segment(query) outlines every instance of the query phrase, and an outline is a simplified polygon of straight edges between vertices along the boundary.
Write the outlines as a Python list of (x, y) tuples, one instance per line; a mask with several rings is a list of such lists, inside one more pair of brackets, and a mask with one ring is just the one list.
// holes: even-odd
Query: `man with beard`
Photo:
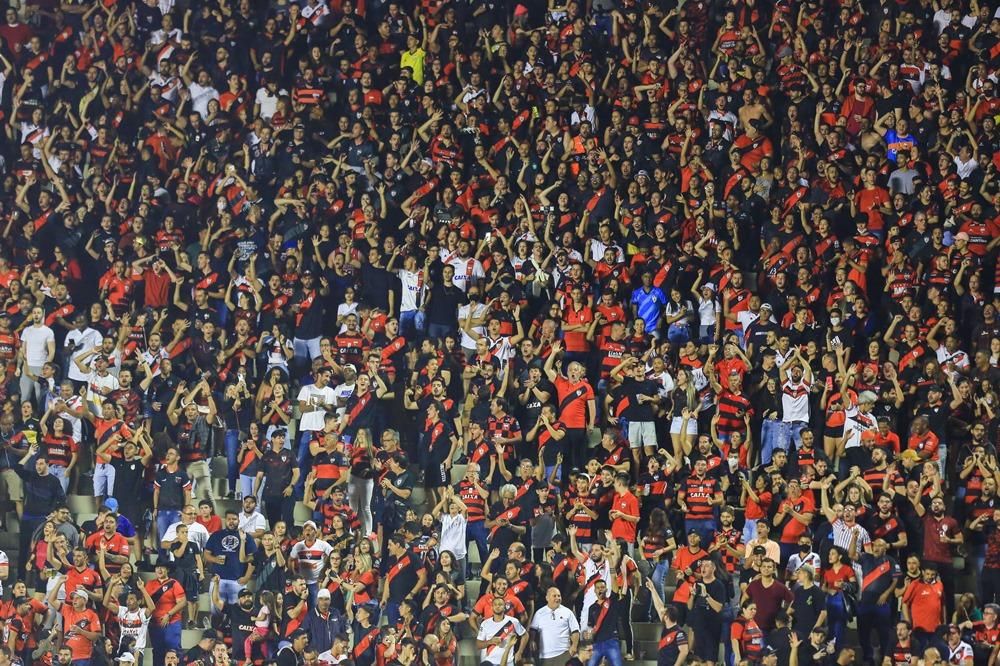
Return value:
[(179, 650), (181, 646), (181, 633), (183, 613), (187, 603), (183, 588), (179, 582), (169, 577), (169, 569), (165, 560), (159, 560), (154, 570), (155, 578), (146, 583), (146, 591), (155, 605), (149, 627), (149, 637), (153, 652), (154, 666), (163, 666), (167, 650)]
[(946, 515), (945, 501), (941, 494), (931, 498), (929, 514), (919, 495), (912, 501), (915, 514), (921, 518), (923, 527), (922, 560), (934, 564), (944, 587), (944, 601), (949, 618), (954, 608), (954, 599), (956, 574), (953, 565), (951, 546), (965, 543), (961, 527), (953, 517)]
[(571, 525), (567, 530), (570, 538), (570, 551), (580, 563), (583, 569), (583, 602), (580, 623), (581, 627), (586, 627), (589, 609), (596, 599), (594, 587), (598, 581), (603, 581), (609, 585), (612, 578), (612, 573), (610, 563), (605, 556), (603, 543), (595, 543), (591, 546), (589, 554), (580, 550), (576, 538), (577, 528)]
[[(251, 638), (252, 642), (259, 643), (261, 636), (254, 631), (254, 600), (253, 593), (245, 588), (239, 590), (237, 597), (237, 604), (225, 603), (220, 597), (219, 593), (221, 580), (219, 575), (215, 575), (212, 580), (211, 591), (211, 600), (214, 608), (219, 612), (227, 615), (231, 625), (233, 656), (239, 661), (249, 660), (249, 656), (244, 653), (244, 646), (247, 636), (256, 636), (256, 639)], [(301, 632), (304, 637), (308, 635), (299, 628), (293, 634)]]

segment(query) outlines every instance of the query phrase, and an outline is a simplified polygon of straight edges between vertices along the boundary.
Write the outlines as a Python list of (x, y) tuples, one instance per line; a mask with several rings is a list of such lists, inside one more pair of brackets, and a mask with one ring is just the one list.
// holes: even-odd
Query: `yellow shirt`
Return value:
[(426, 57), (424, 49), (418, 48), (415, 52), (404, 51), (401, 55), (400, 67), (410, 67), (413, 73), (412, 78), (418, 85), (422, 85), (424, 81), (424, 61)]

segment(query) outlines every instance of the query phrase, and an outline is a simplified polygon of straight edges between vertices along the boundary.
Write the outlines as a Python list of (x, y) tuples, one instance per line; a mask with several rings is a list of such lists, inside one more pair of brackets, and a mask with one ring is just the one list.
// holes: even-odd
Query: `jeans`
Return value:
[(19, 385), (21, 401), (31, 401), (34, 405), (39, 406), (43, 396), (43, 391), (41, 383), (31, 379), (27, 375), (29, 372), (34, 377), (42, 376), (42, 366), (31, 366), (25, 365), (19, 379)]
[(198, 460), (187, 464), (186, 470), (187, 474), (193, 483), (192, 500), (196, 499), (213, 501), (214, 499), (211, 484), (211, 474), (207, 460)]
[(422, 333), (426, 327), (426, 319), (424, 313), (419, 310), (413, 310), (400, 313), (399, 321), (400, 325), (400, 333), (407, 338), (411, 338), (416, 333)]
[(743, 543), (745, 544), (757, 538), (757, 519), (745, 519), (742, 533)]
[(237, 486), (237, 481), (239, 474), (239, 466), (237, 456), (240, 446), (239, 435), (239, 431), (234, 429), (226, 429), (224, 436), (224, 445), (227, 464), (227, 468), (228, 488), (230, 493), (235, 493)]
[(390, 600), (386, 603), (385, 610), (388, 626), (395, 626), (398, 622), (400, 618), (400, 602)]
[[(655, 564), (652, 570), (650, 577), (661, 599), (665, 599), (665, 591), (664, 586), (666, 577), (669, 570), (669, 561), (665, 560)], [(659, 621), (654, 614), (654, 608), (651, 596), (647, 616), (653, 621)]]
[(701, 539), (701, 543), (708, 544), (712, 542), (715, 532), (716, 524), (714, 519), (703, 519), (699, 520), (685, 519), (685, 533), (693, 529), (698, 533)]
[[(775, 419), (764, 419), (761, 428), (761, 463), (765, 465), (769, 464), (772, 458), (773, 452), (776, 448), (780, 448), (782, 428), (782, 422)], [(787, 442), (784, 450), (787, 450)]]
[(297, 337), (293, 338), (293, 346), (295, 359), (300, 362), (310, 361), (321, 356), (320, 342), (321, 336), (308, 339), (302, 339)]
[[(239, 590), (243, 587), (236, 580), (219, 578), (219, 596), (222, 601), (227, 604), (233, 604), (237, 603)], [(214, 579), (210, 584), (209, 591), (210, 597), (215, 587)], [(212, 609), (213, 613), (217, 611), (213, 604)]]
[(313, 437), (313, 431), (301, 431), (299, 435), (299, 440), (296, 455), (296, 461), (297, 465), (300, 470), (300, 476), (298, 481), (295, 486), (295, 491), (297, 495), (301, 495), (304, 489), (304, 483), (309, 470), (306, 468), (311, 465), (312, 457), (310, 451), (310, 443)]
[(612, 638), (593, 643), (593, 653), (591, 658), (588, 663), (588, 666), (598, 666), (605, 657), (611, 666), (623, 666), (624, 663), (618, 638)]
[(835, 641), (835, 647), (838, 651), (842, 648), (842, 644), (845, 636), (848, 619), (846, 605), (843, 593), (839, 592), (827, 596), (827, 605), (829, 633), (829, 637)]
[(113, 496), (116, 476), (116, 470), (114, 466), (108, 463), (98, 463), (95, 467), (93, 478), (94, 497), (106, 497)]
[(180, 520), (180, 509), (168, 509), (160, 508), (157, 512), (157, 544), (161, 542), (170, 525), (174, 524)]
[(450, 325), (430, 323), (427, 326), (427, 337), (433, 339), (438, 338), (442, 338), (455, 331), (455, 327)]
[(466, 532), (467, 543), (473, 541), (476, 543), (480, 559), (484, 563), (489, 554), (488, 541), (488, 530), (486, 529), (484, 520), (478, 520), (467, 523)]
[(801, 432), (808, 428), (808, 424), (803, 422), (789, 422), (781, 421), (779, 424), (779, 431), (777, 447), (788, 452), (793, 443), (797, 449), (801, 442)]
[(348, 483), (348, 498), (350, 507), (359, 517), (361, 523), (362, 537), (372, 533), (373, 525), (371, 503), (374, 485), (373, 479), (366, 479), (352, 476)]
[(684, 345), (690, 338), (690, 327), (686, 324), (681, 325), (681, 324), (674, 323), (669, 325), (667, 332), (667, 338), (673, 345)]
[[(255, 476), (250, 476), (239, 474), (239, 492), (241, 493), (241, 497), (245, 497), (253, 495), (253, 488), (255, 480)], [(261, 495), (266, 485), (266, 478), (262, 478), (259, 491)]]
[(149, 624), (148, 630), (149, 634), (150, 644), (153, 650), (153, 660), (154, 666), (162, 666), (165, 656), (165, 652), (170, 649), (179, 651), (181, 647), (181, 634), (182, 622), (179, 620), (172, 622), (165, 627), (161, 626), (158, 619), (153, 619)]
[(58, 479), (62, 488), (64, 493), (68, 493), (69, 479), (66, 468), (61, 465), (50, 465), (49, 470), (52, 475)]

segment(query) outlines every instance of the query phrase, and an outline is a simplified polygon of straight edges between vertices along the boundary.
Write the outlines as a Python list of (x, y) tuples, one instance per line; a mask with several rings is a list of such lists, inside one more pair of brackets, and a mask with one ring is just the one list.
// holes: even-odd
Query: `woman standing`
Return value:
[(828, 622), (831, 635), (835, 642), (836, 649), (839, 650), (843, 641), (849, 616), (848, 602), (846, 597), (847, 593), (853, 593), (848, 587), (857, 583), (855, 571), (848, 561), (847, 554), (840, 546), (835, 546), (829, 551), (828, 558), (829, 567), (823, 572), (823, 588), (827, 595), (827, 602)]

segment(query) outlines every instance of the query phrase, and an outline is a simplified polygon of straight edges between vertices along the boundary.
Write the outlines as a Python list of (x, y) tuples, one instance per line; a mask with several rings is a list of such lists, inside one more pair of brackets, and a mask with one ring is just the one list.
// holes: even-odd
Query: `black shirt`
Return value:
[(261, 460), (259, 468), (267, 482), (264, 489), (264, 497), (280, 497), (285, 489), (290, 485), (293, 473), (294, 457), (289, 449), (284, 449), (276, 453), (272, 449), (265, 452)]
[(41, 476), (35, 470), (36, 457), (32, 457), (22, 466), (14, 467), (15, 471), (24, 481), (24, 507), (23, 511), (25, 515), (43, 517), (54, 511), (56, 507), (65, 502), (65, 496), (60, 481), (51, 473)]
[(427, 306), (427, 319), (428, 323), (453, 327), (457, 325), (457, 315), (458, 307), (466, 303), (467, 299), (465, 294), (460, 288), (453, 286), (436, 285), (431, 289), (429, 302)]
[(822, 591), (819, 586), (814, 584), (808, 590), (800, 586), (796, 586), (793, 592), (794, 597), (793, 602), (794, 615), (793, 626), (794, 630), (802, 635), (808, 636), (814, 626), (821, 612), (825, 610), (826, 595)]
[(186, 473), (179, 468), (173, 472), (168, 471), (164, 466), (157, 471), (154, 483), (159, 490), (159, 500), (156, 509), (165, 510), (180, 510), (185, 504), (184, 488), (191, 485)]

